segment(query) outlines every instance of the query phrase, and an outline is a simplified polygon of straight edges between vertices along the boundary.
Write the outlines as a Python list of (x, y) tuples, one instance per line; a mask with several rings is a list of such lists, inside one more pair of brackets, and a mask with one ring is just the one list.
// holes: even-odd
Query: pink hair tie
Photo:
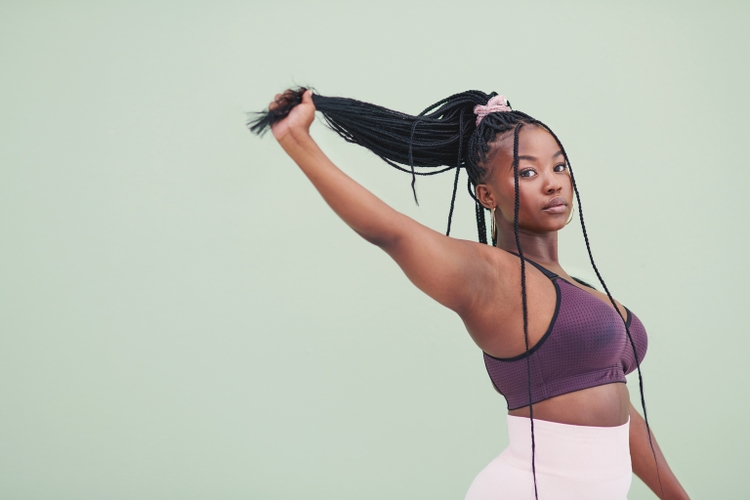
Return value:
[(489, 114), (495, 112), (508, 112), (512, 110), (508, 104), (508, 101), (506, 97), (502, 95), (498, 95), (491, 98), (486, 105), (476, 105), (473, 110), (477, 116), (476, 121), (476, 126), (479, 126), (483, 118)]

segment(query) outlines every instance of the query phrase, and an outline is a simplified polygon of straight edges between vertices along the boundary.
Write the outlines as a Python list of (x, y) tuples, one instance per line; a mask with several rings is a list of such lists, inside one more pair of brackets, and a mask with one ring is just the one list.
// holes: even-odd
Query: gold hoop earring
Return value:
[(497, 227), (495, 217), (495, 211), (497, 207), (493, 207), (491, 211), (492, 215), (491, 222), (491, 234), (494, 241), (498, 240), (497, 239)]
[(565, 225), (566, 226), (570, 224), (573, 219), (575, 211), (575, 206), (573, 206), (571, 212), (571, 213), (568, 220)]

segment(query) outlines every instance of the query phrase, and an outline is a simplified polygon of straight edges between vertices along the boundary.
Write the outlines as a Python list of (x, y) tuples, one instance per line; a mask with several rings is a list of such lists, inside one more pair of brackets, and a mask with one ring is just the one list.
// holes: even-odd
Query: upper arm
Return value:
[(487, 251), (491, 248), (479, 243), (448, 237), (423, 225), (400, 213), (395, 223), (394, 236), (383, 242), (375, 242), (393, 258), (412, 282), (421, 290), (441, 304), (455, 311), (462, 316), (472, 309), (480, 293), (490, 287), (502, 273)]

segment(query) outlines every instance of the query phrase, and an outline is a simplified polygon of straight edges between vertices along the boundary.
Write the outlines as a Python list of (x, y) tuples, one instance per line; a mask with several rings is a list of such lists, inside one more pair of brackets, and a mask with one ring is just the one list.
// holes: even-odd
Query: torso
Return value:
[[(481, 308), (488, 313), (464, 319), (467, 328), (477, 344), (485, 353), (498, 358), (510, 358), (527, 352), (524, 339), (520, 285), (520, 261), (515, 257), (518, 269), (515, 276), (505, 276), (504, 286), (499, 286), (495, 293), (486, 294), (484, 299), (490, 306)], [(625, 424), (629, 418), (630, 400), (628, 389), (624, 383), (608, 383), (548, 398), (533, 404), (534, 419), (577, 425), (610, 427)], [(558, 293), (553, 282), (532, 265), (526, 264), (526, 275), (529, 348), (533, 348), (545, 334), (555, 313)], [(575, 282), (559, 265), (553, 264), (547, 268), (578, 288), (610, 305), (609, 297), (603, 293)], [(529, 406), (508, 411), (510, 415), (529, 417)], [(626, 312), (622, 305), (616, 302), (620, 314), (625, 318)], [(516, 286), (507, 286), (515, 281)], [(507, 255), (505, 251), (497, 249)]]
[[(548, 421), (575, 425), (605, 427), (614, 427), (624, 424), (628, 421), (630, 408), (630, 396), (626, 385), (622, 383), (612, 383), (565, 394), (544, 400), (533, 405), (534, 418)], [(509, 411), (509, 415), (529, 417), (529, 406)]]

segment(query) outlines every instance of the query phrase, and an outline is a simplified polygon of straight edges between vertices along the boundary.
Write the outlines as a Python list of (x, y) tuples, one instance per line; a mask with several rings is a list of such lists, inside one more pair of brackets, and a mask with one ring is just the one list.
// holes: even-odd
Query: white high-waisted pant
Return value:
[[(539, 500), (625, 500), (632, 481), (632, 470), (629, 447), (629, 422), (617, 427), (592, 427), (563, 424), (534, 419), (534, 425), (536, 450), (535, 460), (538, 495)], [(534, 491), (531, 464), (531, 446), (530, 419), (508, 415), (509, 446), (477, 475), (468, 490), (465, 500), (534, 500)]]

